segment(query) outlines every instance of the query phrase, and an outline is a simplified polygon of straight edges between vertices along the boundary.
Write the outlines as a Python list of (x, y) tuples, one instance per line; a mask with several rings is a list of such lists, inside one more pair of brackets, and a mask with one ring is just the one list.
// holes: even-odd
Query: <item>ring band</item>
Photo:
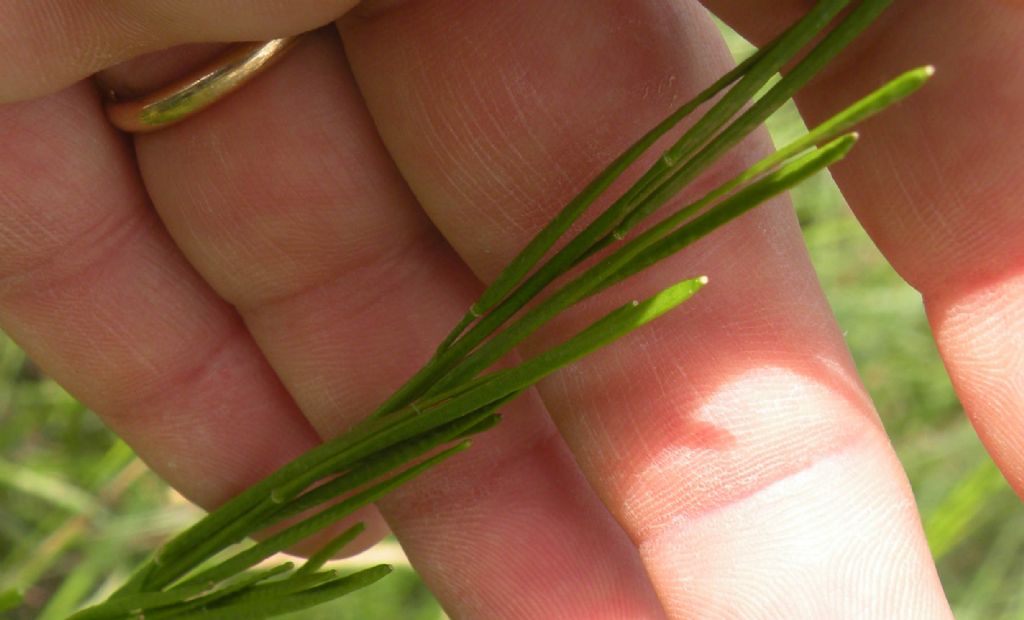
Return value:
[(235, 44), (210, 62), (186, 76), (138, 98), (121, 100), (112, 92), (106, 106), (106, 113), (112, 124), (124, 131), (132, 133), (150, 132), (172, 125), (204, 109), (242, 86), (282, 57), (299, 38), (294, 36), (263, 42)]

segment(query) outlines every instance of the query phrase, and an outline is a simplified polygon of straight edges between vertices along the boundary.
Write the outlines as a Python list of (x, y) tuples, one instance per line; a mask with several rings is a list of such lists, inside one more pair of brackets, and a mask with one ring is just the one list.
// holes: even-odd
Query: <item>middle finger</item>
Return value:
[[(541, 394), (588, 478), (637, 545), (664, 605), (673, 617), (863, 617), (869, 608), (879, 617), (943, 615), (945, 604), (902, 470), (856, 375), (808, 261), (795, 218), (784, 201), (774, 201), (610, 293), (620, 302), (685, 277), (707, 274), (712, 281), (695, 300), (625, 341), (540, 384)], [(591, 0), (581, 2), (436, 0), (400, 3), (376, 14), (356, 13), (341, 22), (349, 59), (383, 138), (426, 210), (472, 268), (489, 279), (554, 212), (614, 155), (732, 64), (708, 14), (694, 2)], [(535, 340), (534, 348), (548, 346), (587, 320), (574, 310)], [(765, 143), (759, 135), (712, 174), (730, 176)]]
[[(309, 38), (278, 65), (241, 92), (178, 126), (136, 139), (139, 162), (155, 207), (185, 254), (223, 297), (233, 303), (288, 389), (323, 436), (333, 435), (367, 413), (421, 363), (478, 292), (479, 284), (422, 213), (380, 143), (350, 75), (336, 34), (320, 32)], [(411, 557), (447, 608), (461, 615), (481, 617), (655, 617), (661, 613), (633, 547), (589, 489), (534, 394), (519, 401), (498, 429), (479, 438), (474, 449), (401, 490), (380, 506)]]

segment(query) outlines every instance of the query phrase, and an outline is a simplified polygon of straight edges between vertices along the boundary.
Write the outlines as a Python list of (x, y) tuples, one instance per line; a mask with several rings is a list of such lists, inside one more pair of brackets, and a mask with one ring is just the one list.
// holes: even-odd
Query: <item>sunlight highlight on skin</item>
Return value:
[[(949, 618), (951, 614), (932, 594), (923, 577), (929, 553), (920, 538), (905, 535), (917, 527), (914, 501), (894, 502), (880, 498), (898, 495), (901, 490), (880, 488), (879, 480), (891, 487), (907, 485), (897, 464), (875, 445), (860, 443), (822, 458), (809, 467), (766, 486), (757, 493), (715, 511), (679, 523), (643, 543), (641, 553), (673, 568), (656, 576), (658, 592), (671, 609), (686, 610), (702, 618)], [(868, 543), (874, 547), (868, 554), (861, 548)]]
[(671, 431), (662, 429), (673, 441), (646, 444), (649, 454), (630, 457), (645, 464), (618, 481), (624, 487), (625, 508), (646, 526), (633, 535), (644, 541), (656, 536), (658, 532), (724, 509), (835, 454), (861, 443), (875, 443), (882, 430), (866, 402), (860, 407), (840, 397), (825, 382), (779, 365), (747, 369), (718, 387), (691, 410), (685, 409), (690, 403), (681, 403), (676, 412), (658, 412), (658, 416), (673, 420)]

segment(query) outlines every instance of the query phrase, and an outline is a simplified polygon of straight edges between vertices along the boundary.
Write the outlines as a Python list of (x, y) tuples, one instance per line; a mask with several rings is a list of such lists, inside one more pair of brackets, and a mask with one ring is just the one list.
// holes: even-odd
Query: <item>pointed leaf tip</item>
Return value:
[(829, 165), (842, 158), (856, 145), (860, 138), (860, 133), (857, 131), (851, 131), (835, 139), (819, 148), (818, 153)]

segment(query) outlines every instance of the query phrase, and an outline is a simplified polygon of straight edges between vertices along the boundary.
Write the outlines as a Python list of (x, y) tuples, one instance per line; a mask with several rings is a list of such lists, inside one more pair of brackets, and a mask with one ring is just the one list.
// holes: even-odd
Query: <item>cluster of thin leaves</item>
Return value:
[[(439, 347), (428, 363), (368, 418), (343, 435), (312, 450), (264, 479), (163, 546), (107, 601), (74, 614), (74, 620), (249, 618), (268, 617), (313, 606), (373, 583), (391, 571), (386, 564), (344, 576), (323, 568), (325, 561), (359, 534), (359, 524), (338, 536), (297, 569), (292, 563), (255, 571), (257, 564), (322, 530), (469, 446), (467, 438), (499, 423), (498, 409), (543, 377), (651, 321), (690, 298), (708, 281), (703, 277), (683, 281), (643, 301), (630, 301), (558, 346), (511, 368), (482, 374), (526, 338), (569, 307), (658, 262), (844, 157), (857, 141), (851, 127), (918, 89), (933, 72), (925, 67), (904, 74), (749, 169), (620, 244), (634, 227), (643, 222), (778, 109), (880, 15), (893, 0), (835, 0), (822, 0), (788, 30), (668, 117), (619, 157), (559, 213), (504, 270)], [(623, 195), (542, 263), (572, 225), (631, 165), (680, 122), (705, 104), (710, 106)], [(543, 298), (537, 299), (554, 281), (607, 247), (608, 255)], [(281, 529), (260, 542), (232, 554), (224, 551), (275, 524)], [(790, 64), (787, 74), (768, 88), (781, 69)]]

